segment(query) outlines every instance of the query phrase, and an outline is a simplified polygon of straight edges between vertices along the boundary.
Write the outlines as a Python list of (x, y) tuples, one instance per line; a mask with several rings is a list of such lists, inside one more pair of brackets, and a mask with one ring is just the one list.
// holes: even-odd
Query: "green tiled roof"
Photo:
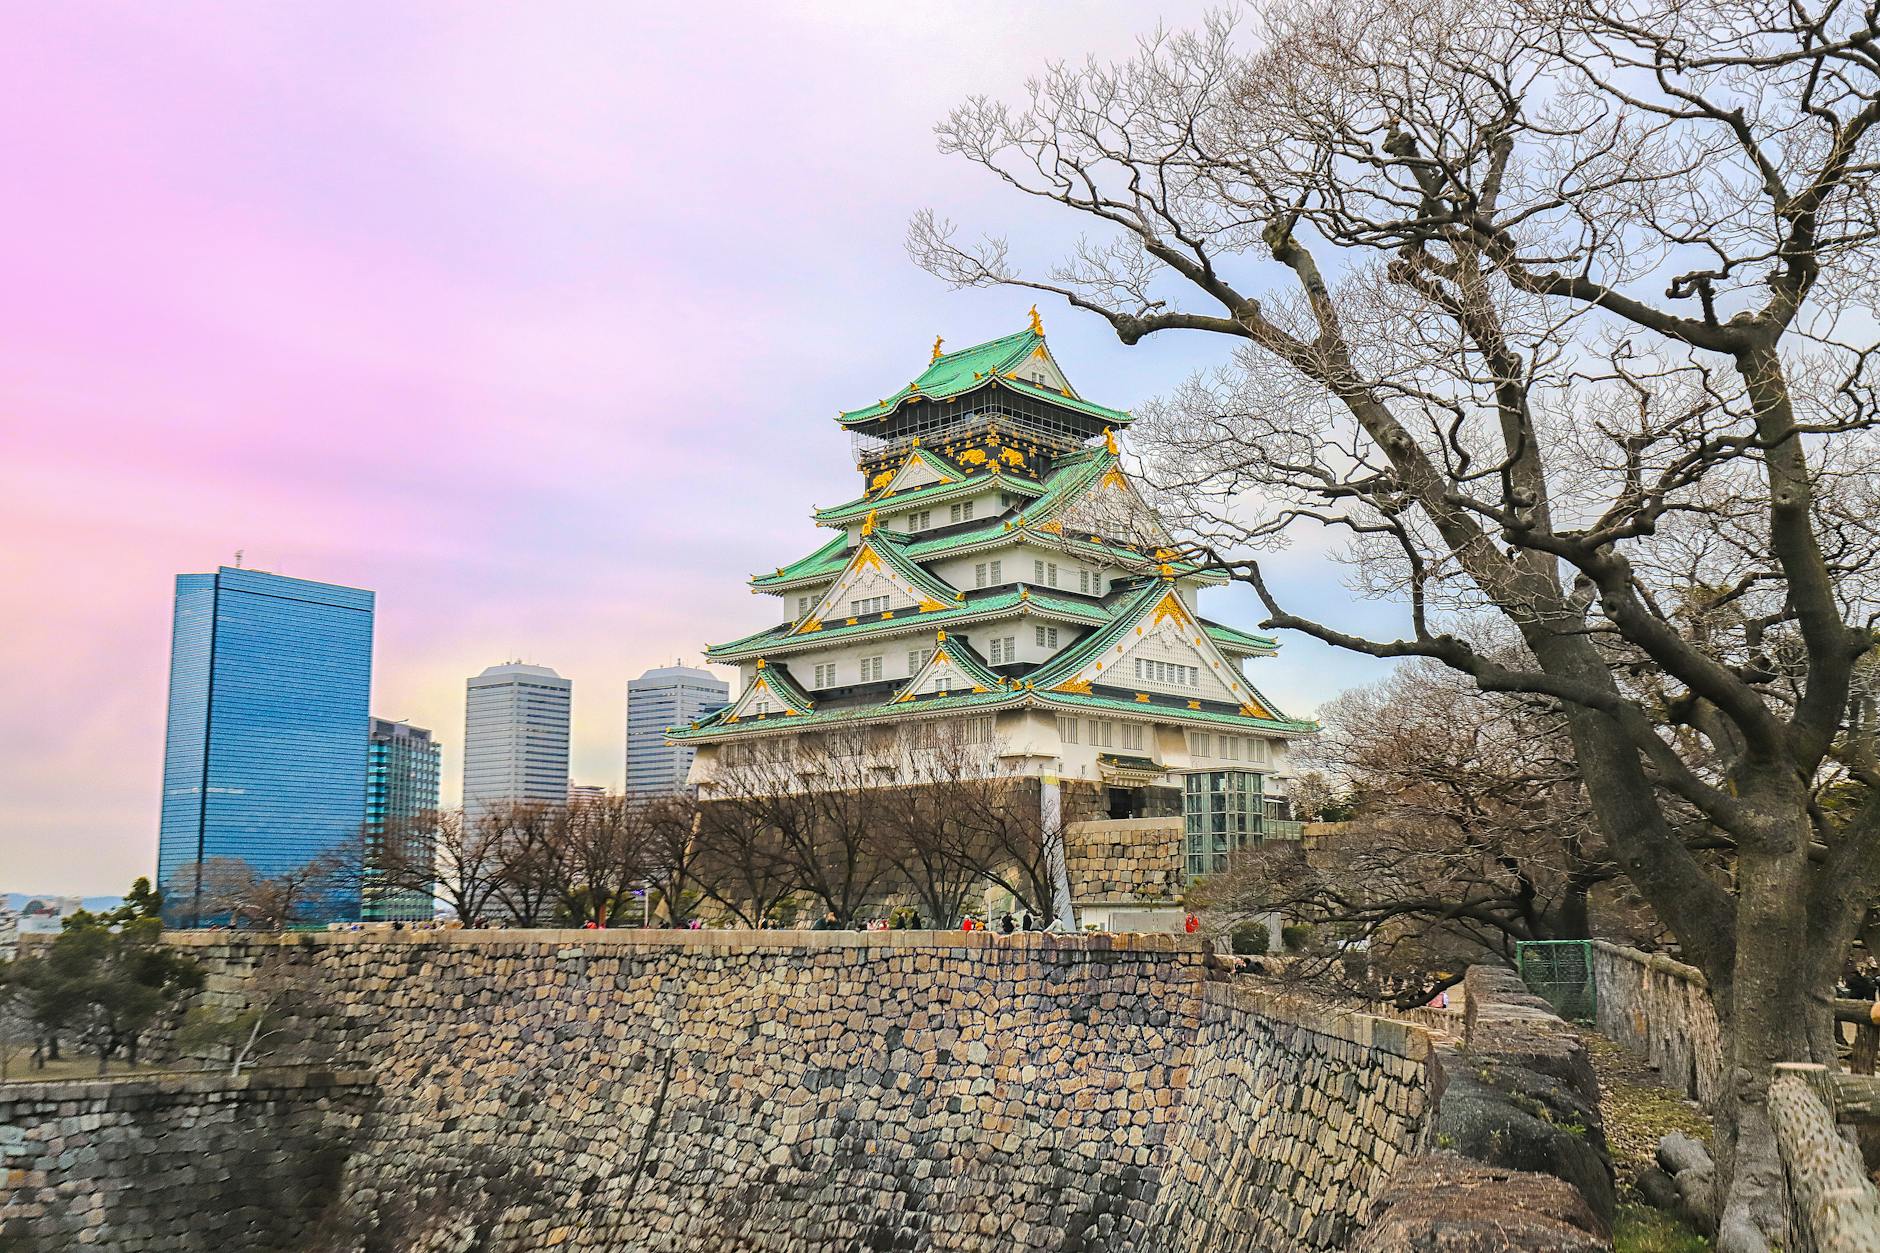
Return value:
[(1253, 730), (1307, 735), (1318, 728), (1314, 721), (1285, 718), (1253, 718), (1226, 709), (1193, 709), (1165, 703), (1145, 703), (1106, 696), (1038, 690), (1015, 683), (981, 693), (959, 693), (921, 698), (914, 701), (814, 711), (805, 715), (743, 718), (736, 724), (726, 724), (724, 708), (700, 722), (698, 728), (670, 728), (667, 733), (674, 742), (782, 727), (793, 730), (807, 726), (972, 709), (994, 710), (1022, 705), (1068, 710), (1092, 710), (1208, 726), (1228, 726)]
[(1130, 712), (1140, 715), (1151, 711), (1157, 718), (1291, 732), (1310, 732), (1316, 730), (1317, 724), (1309, 720), (1292, 719), (1279, 716), (1269, 719), (1250, 717), (1232, 710), (1218, 709), (1191, 709), (1181, 706), (1155, 702), (1147, 703), (1095, 694), (1089, 695), (1039, 689), (1029, 693), (1050, 706), (1101, 708), (1107, 711)]
[(816, 701), (796, 682), (786, 666), (767, 663), (752, 680), (754, 685), (757, 677), (762, 677), (780, 699), (798, 709), (809, 711), (814, 709)]
[(1018, 690), (1001, 688), (982, 693), (964, 693), (924, 699), (899, 705), (871, 705), (819, 711), (797, 716), (778, 715), (742, 719), (734, 726), (725, 723), (722, 709), (700, 722), (697, 728), (668, 728), (667, 737), (675, 742), (722, 735), (728, 732), (749, 732), (769, 728), (784, 727), (793, 731), (800, 728), (886, 716), (923, 714), (973, 708), (996, 708), (1021, 703), (1027, 694)]
[(839, 573), (847, 564), (848, 535), (839, 534), (807, 556), (788, 566), (778, 567), (774, 573), (755, 576), (751, 579), (752, 586), (758, 588), (791, 582), (808, 576), (813, 573)]
[[(1101, 444), (1061, 457), (1044, 480), (1042, 493), (1019, 511), (1026, 519), (1022, 527), (1009, 520), (990, 518), (981, 526), (952, 534), (921, 539), (912, 536), (903, 541), (905, 554), (915, 562), (927, 563), (956, 551), (1003, 539), (1017, 541), (1028, 537), (1047, 543), (1060, 542), (1074, 550), (1115, 564), (1147, 566), (1152, 560), (1149, 554), (1108, 541), (1093, 541), (1068, 529), (1051, 540), (1040, 530), (1117, 463), (1118, 457)], [(845, 536), (838, 536), (805, 558), (776, 572), (754, 577), (750, 584), (760, 591), (840, 574), (850, 559)], [(1193, 562), (1170, 562), (1173, 571), (1184, 576), (1201, 573)], [(1200, 576), (1215, 581), (1225, 581), (1218, 573)], [(913, 493), (896, 501), (911, 499)]]
[[(890, 705), (912, 705), (921, 703), (921, 697), (908, 698), (904, 694), (920, 683), (937, 662), (938, 655), (943, 651), (951, 663), (977, 686), (985, 689), (989, 693), (1003, 689), (1006, 685), (1003, 678), (991, 670), (965, 637), (949, 636), (945, 641), (937, 644), (935, 654), (912, 676), (900, 687), (889, 701)], [(924, 698), (929, 701), (943, 699), (937, 694)]]
[(862, 542), (863, 547), (871, 546), (882, 557), (888, 566), (916, 587), (926, 591), (943, 603), (956, 603), (962, 599), (962, 592), (914, 561), (907, 555), (903, 543), (894, 533), (878, 530)]
[[(1166, 582), (1155, 580), (1147, 583), (1129, 600), (1118, 605), (1109, 624), (1078, 641), (1027, 677), (1027, 682), (1042, 690), (1055, 688), (1081, 670), (1086, 662), (1115, 643), (1138, 623), (1171, 590)], [(1236, 674), (1237, 678), (1263, 707), (1275, 715), (1274, 722), (1289, 725), (1295, 720), (1287, 719), (1243, 675)], [(1051, 690), (1049, 696), (1070, 695)], [(1267, 720), (1250, 719), (1253, 723)]]
[(955, 495), (966, 495), (991, 488), (1027, 493), (1035, 497), (1043, 495), (1046, 489), (1036, 480), (1017, 476), (998, 470), (982, 470), (949, 482), (933, 483), (887, 495), (867, 495), (834, 507), (817, 511), (813, 516), (820, 525), (839, 525), (864, 518), (871, 509), (892, 513), (919, 508), (922, 504), (943, 501)]
[(1130, 629), (1169, 592), (1168, 586), (1160, 581), (1150, 581), (1137, 591), (1134, 596), (1118, 605), (1113, 615), (1105, 626), (1065, 650), (1027, 677), (1029, 682), (1040, 688), (1048, 688), (1075, 675), (1088, 660), (1107, 648)]
[(1270, 655), (1278, 651), (1279, 644), (1273, 637), (1254, 635), (1220, 623), (1198, 618), (1207, 636), (1228, 652), (1243, 653), (1247, 655)]
[(893, 619), (865, 618), (852, 625), (841, 622), (812, 633), (797, 633), (793, 622), (779, 624), (748, 636), (706, 648), (707, 657), (728, 660), (764, 655), (778, 649), (795, 649), (876, 634), (902, 633), (910, 629), (947, 628), (963, 620), (969, 621), (1030, 604), (1043, 613), (1099, 626), (1109, 621), (1109, 614), (1102, 606), (1035, 590), (1014, 588), (993, 593), (973, 593), (968, 601), (953, 603), (943, 610), (899, 612)]
[(1022, 364), (1045, 340), (1041, 333), (1028, 329), (934, 359), (916, 380), (877, 403), (837, 415), (839, 424), (851, 427), (891, 415), (911, 398), (943, 401), (986, 387), (1004, 387), (1021, 395), (1037, 397), (1122, 427), (1132, 420), (1128, 413), (1091, 403), (1049, 388), (1002, 377)]

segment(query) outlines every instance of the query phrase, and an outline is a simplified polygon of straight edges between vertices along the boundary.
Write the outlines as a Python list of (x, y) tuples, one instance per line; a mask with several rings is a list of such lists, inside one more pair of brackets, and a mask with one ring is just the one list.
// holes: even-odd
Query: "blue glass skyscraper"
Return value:
[[(256, 875), (271, 876), (300, 868), (320, 855), (358, 839), (364, 818), (374, 593), (228, 566), (211, 573), (177, 576), (157, 877), (172, 925), (193, 926), (210, 920), (204, 907), (200, 868), (224, 858), (244, 862)], [(321, 912), (339, 920), (358, 917), (357, 889), (330, 900)]]

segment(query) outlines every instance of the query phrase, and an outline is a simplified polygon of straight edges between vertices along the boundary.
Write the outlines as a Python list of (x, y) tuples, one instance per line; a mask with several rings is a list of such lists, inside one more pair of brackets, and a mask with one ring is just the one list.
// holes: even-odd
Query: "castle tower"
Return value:
[(1030, 328), (956, 353), (935, 353), (918, 377), (875, 403), (837, 416), (850, 435), (863, 490), (853, 500), (812, 514), (833, 536), (811, 554), (750, 580), (754, 590), (781, 598), (786, 617), (759, 632), (708, 648), (708, 658), (740, 671), (731, 703), (669, 736), (699, 750), (692, 777), (709, 798), (714, 776), (737, 758), (737, 745), (842, 726), (867, 726), (883, 734), (943, 719), (964, 727), (968, 742), (987, 744), (997, 773), (1029, 775), (1079, 796), (1079, 813), (1113, 819), (1182, 814), (1184, 871), (1190, 878), (1223, 869), (1231, 849), (1289, 827), (1281, 787), (1288, 741), (1315, 728), (1281, 713), (1242, 672), (1245, 660), (1273, 656), (1276, 642), (1200, 616), (1196, 599), (1228, 578), (1186, 559), (1129, 477), (1117, 443), (1131, 416), (1080, 397), (1054, 359), (1034, 311)]

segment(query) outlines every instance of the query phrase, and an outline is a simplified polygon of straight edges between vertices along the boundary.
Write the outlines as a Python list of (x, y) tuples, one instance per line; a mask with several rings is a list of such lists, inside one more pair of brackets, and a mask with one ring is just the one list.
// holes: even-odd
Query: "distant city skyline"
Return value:
[[(378, 592), (374, 709), (435, 729), (446, 744), (442, 798), (458, 799), (464, 678), (501, 656), (538, 660), (574, 680), (572, 777), (622, 787), (625, 684), (643, 671), (777, 619), (742, 583), (765, 560), (819, 537), (806, 509), (854, 495), (836, 410), (876, 399), (853, 388), (900, 378), (935, 340), (968, 344), (1017, 326), (1030, 299), (1011, 292), (951, 292), (909, 264), (902, 243), (909, 214), (924, 206), (1010, 237), (1016, 261), (1047, 265), (1067, 250), (1064, 218), (1030, 209), (968, 163), (935, 153), (932, 124), (973, 91), (1013, 100), (1052, 54), (1122, 57), (1157, 20), (1190, 27), (1210, 3), (1080, 3), (1073, 50), (1062, 5), (788, 6), (360, 9), (356, 20), (289, 6), (213, 7), (179, 3), (99, 14), (63, 5), (17, 12), (0, 105), (34, 121), (8, 152), (19, 197), (0, 247), (10, 297), (0, 309), (0, 394), (9, 434), (0, 469), (0, 567), (21, 596), (0, 647), (0, 887), (88, 894), (120, 892), (150, 865), (156, 840), (172, 576), (230, 561)], [(1126, 408), (1226, 359), (1219, 336), (1161, 336), (1126, 349), (1100, 320), (1039, 300), (1054, 345), (1080, 362), (1078, 386)], [(1398, 614), (1352, 600), (1321, 547), (1267, 554), (1268, 574), (1299, 611), (1396, 634)], [(1272, 698), (1294, 713), (1384, 667), (1287, 636)], [(1250, 629), (1262, 613), (1240, 587), (1212, 598), (1208, 613)]]

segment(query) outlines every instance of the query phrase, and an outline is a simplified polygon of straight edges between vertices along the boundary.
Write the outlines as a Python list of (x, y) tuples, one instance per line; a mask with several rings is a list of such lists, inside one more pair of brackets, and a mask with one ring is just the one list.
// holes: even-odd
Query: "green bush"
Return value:
[(1262, 923), (1249, 921), (1237, 925), (1231, 933), (1232, 952), (1238, 955), (1263, 955), (1268, 953), (1270, 948), (1270, 939), (1268, 928)]
[(1287, 952), (1296, 953), (1303, 951), (1312, 941), (1315, 929), (1309, 924), (1297, 923), (1284, 925), (1281, 930), (1282, 945)]

